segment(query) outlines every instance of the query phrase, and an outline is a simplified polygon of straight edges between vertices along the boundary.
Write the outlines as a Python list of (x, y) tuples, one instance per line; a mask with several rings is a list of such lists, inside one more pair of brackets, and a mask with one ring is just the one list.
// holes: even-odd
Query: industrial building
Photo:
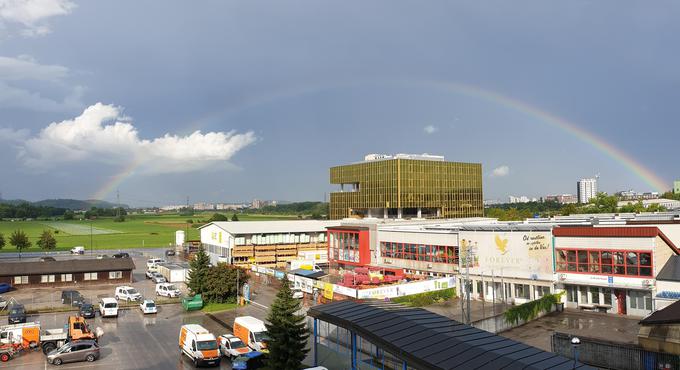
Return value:
[(340, 191), (331, 193), (330, 198), (330, 219), (373, 217), (382, 218), (448, 218), (479, 217), (483, 216), (482, 173), (481, 164), (452, 162), (445, 161), (443, 156), (405, 154), (389, 155), (370, 154), (366, 156), (363, 162), (333, 167), (330, 170), (330, 183), (340, 185)]
[(224, 262), (245, 267), (252, 265), (274, 268), (285, 268), (287, 262), (296, 259), (301, 252), (308, 251), (319, 251), (326, 253), (328, 248), (326, 228), (339, 225), (337, 221), (297, 220), (288, 221), (248, 221), (226, 222), (212, 222), (200, 227), (201, 242), (210, 257), (212, 263)]

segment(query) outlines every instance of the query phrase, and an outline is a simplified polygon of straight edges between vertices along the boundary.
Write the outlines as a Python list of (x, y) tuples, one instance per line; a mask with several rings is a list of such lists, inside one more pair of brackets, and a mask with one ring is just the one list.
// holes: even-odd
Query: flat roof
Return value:
[(273, 234), (292, 233), (315, 232), (326, 232), (326, 227), (340, 226), (340, 221), (314, 220), (282, 220), (280, 221), (230, 221), (212, 222), (202, 226), (199, 229), (214, 225), (224, 230), (233, 235), (244, 234)]
[(369, 301), (342, 301), (310, 307), (308, 315), (352, 331), (379, 347), (406, 361), (412, 368), (438, 370), (461, 369), (499, 369), (503, 368), (534, 369), (595, 369), (582, 364), (575, 364), (571, 359), (549, 352), (469, 326), (448, 318), (420, 308), (411, 308), (397, 304), (373, 300)]
[(68, 260), (46, 261), (5, 262), (0, 263), (0, 276), (14, 276), (25, 275), (50, 274), (91, 272), (129, 270), (133, 270), (135, 266), (131, 258), (106, 258), (104, 259), (76, 259)]

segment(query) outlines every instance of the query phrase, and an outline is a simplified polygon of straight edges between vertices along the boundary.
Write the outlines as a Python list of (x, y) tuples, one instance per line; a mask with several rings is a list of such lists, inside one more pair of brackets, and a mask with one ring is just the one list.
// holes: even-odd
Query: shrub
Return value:
[(525, 321), (529, 321), (537, 317), (542, 312), (549, 312), (555, 304), (559, 303), (564, 292), (556, 294), (549, 294), (539, 299), (528, 302), (521, 305), (512, 307), (503, 314), (506, 321), (511, 324), (517, 324), (520, 320)]
[(441, 290), (421, 293), (393, 298), (391, 301), (404, 304), (409, 306), (416, 307), (420, 307), (430, 305), (430, 304), (443, 302), (456, 296), (455, 288), (449, 288)]

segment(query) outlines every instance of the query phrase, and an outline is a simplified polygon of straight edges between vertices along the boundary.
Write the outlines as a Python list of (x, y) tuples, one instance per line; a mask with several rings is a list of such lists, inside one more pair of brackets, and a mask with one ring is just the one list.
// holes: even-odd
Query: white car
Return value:
[(140, 303), (140, 308), (143, 314), (153, 314), (157, 313), (157, 307), (154, 301), (152, 300), (145, 300)]
[(99, 311), (101, 317), (118, 317), (118, 304), (115, 298), (106, 297), (108, 298), (102, 298), (99, 303)]
[(181, 294), (180, 290), (174, 285), (170, 283), (162, 283), (156, 285), (156, 295), (158, 296), (175, 297), (179, 297)]
[(302, 290), (299, 288), (293, 288), (292, 291), (293, 292), (292, 297), (298, 299), (302, 299), (304, 298), (304, 294)]
[(117, 300), (134, 301), (138, 301), (142, 299), (141, 295), (135, 288), (128, 286), (119, 286), (121, 287), (116, 287), (115, 292), (115, 297)]
[(239, 356), (252, 351), (248, 346), (243, 343), (241, 339), (233, 335), (229, 334), (225, 334), (218, 337), (218, 344), (220, 351), (223, 356), (228, 357), (232, 359)]
[(2, 296), (0, 296), (0, 310), (5, 308), (8, 304), (8, 301)]
[(146, 264), (148, 269), (150, 269), (153, 267), (155, 271), (156, 265), (160, 264), (158, 263), (163, 263), (167, 262), (163, 259), (159, 258), (153, 258), (148, 260), (147, 260)]
[(81, 255), (85, 253), (85, 249), (84, 246), (75, 246), (70, 250), (71, 254), (81, 254)]
[(158, 284), (167, 282), (167, 281), (164, 276), (157, 272), (155, 272), (152, 277), (151, 279), (154, 283)]
[(146, 271), (145, 275), (147, 279), (149, 279), (153, 278), (153, 277), (156, 272), (155, 270), (150, 269)]

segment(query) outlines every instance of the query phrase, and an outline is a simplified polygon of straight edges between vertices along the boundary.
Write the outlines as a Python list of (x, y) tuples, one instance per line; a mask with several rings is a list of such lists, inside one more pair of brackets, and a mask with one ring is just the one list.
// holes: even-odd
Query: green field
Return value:
[[(181, 216), (176, 214), (162, 215), (128, 215), (125, 222), (114, 222), (112, 218), (101, 218), (90, 221), (86, 220), (60, 221), (0, 221), (0, 231), (5, 237), (6, 245), (0, 252), (16, 252), (15, 248), (9, 244), (9, 237), (14, 230), (20, 229), (27, 233), (34, 247), (23, 251), (34, 252), (41, 250), (34, 244), (44, 230), (52, 231), (57, 240), (57, 250), (68, 250), (75, 246), (85, 246), (88, 250), (92, 244), (93, 249), (103, 249), (150, 248), (166, 247), (175, 242), (175, 231), (180, 230), (188, 231), (188, 240), (196, 240), (200, 238), (199, 232), (193, 225), (209, 220), (211, 214), (205, 213), (192, 216)], [(238, 214), (239, 221), (256, 221), (297, 219), (297, 216), (258, 215)], [(194, 224), (187, 224), (187, 219), (192, 219)], [(89, 234), (92, 227), (92, 235)]]

